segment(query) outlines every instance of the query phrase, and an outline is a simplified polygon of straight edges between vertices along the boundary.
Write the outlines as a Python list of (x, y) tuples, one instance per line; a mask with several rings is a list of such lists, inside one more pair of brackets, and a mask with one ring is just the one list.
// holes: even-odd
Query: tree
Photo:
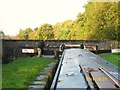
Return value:
[(3, 31), (0, 31), (0, 39), (4, 39), (5, 34), (4, 33)]
[(17, 39), (28, 40), (30, 37), (30, 35), (29, 35), (32, 31), (32, 29), (30, 28), (28, 28), (24, 30), (20, 29), (18, 36), (17, 34)]
[(42, 39), (46, 40), (50, 39), (48, 40), (54, 39), (54, 37), (53, 28), (51, 24), (45, 24), (41, 25), (41, 27), (39, 29), (39, 30), (41, 33)]
[(36, 40), (49, 40), (54, 39), (54, 37), (53, 28), (51, 24), (46, 24), (48, 23), (41, 25), (41, 26), (34, 29), (34, 37), (32, 37)]
[(71, 34), (70, 33), (73, 29), (74, 23), (75, 22), (71, 20), (67, 20), (61, 23), (57, 23), (56, 25), (54, 25), (53, 29), (55, 37), (55, 39), (60, 40), (70, 40), (71, 38)]
[(28, 28), (24, 30), (20, 30), (19, 34), (16, 36), (20, 39), (24, 39), (41, 40), (53, 40), (51, 39), (60, 40), (118, 40), (119, 38), (120, 30), (117, 28), (120, 27), (119, 20), (120, 10), (118, 10), (118, 3), (116, 2), (90, 2), (84, 6), (85, 10), (85, 12), (83, 13), (78, 13), (76, 20), (67, 20), (63, 22), (59, 22), (53, 26), (50, 24), (46, 23), (40, 26), (35, 28), (33, 32), (32, 29)]
[(119, 26), (118, 21), (118, 16), (120, 12), (118, 9), (118, 3), (112, 2), (89, 2), (85, 7), (85, 12), (83, 14), (79, 13), (77, 17), (76, 21), (78, 24), (79, 30), (77, 30), (77, 32), (80, 31), (81, 34), (82, 32), (82, 35), (83, 39), (88, 40), (92, 39), (93, 40), (117, 40), (118, 36), (118, 34), (120, 31), (118, 29)]

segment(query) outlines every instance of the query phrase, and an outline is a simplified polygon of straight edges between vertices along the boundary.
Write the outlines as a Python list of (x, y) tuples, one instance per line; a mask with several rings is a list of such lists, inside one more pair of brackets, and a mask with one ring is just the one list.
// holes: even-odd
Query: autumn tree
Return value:
[(118, 3), (116, 2), (90, 2), (84, 6), (85, 10), (85, 12), (83, 13), (78, 13), (75, 20), (67, 20), (63, 22), (59, 22), (54, 25), (54, 26), (50, 24), (47, 23), (35, 28), (34, 31), (32, 29), (28, 28), (24, 30), (20, 30), (19, 34), (16, 36), (20, 39), (24, 39), (41, 40), (53, 40), (51, 39), (60, 40), (118, 40), (119, 38), (120, 30), (117, 28), (120, 27), (119, 20), (120, 10), (118, 10)]
[(31, 31), (32, 33), (32, 29), (30, 28), (28, 28), (24, 30), (20, 29), (22, 30), (20, 30), (18, 36), (17, 34), (17, 39), (19, 39), (26, 40), (30, 38), (29, 34), (30, 34)]

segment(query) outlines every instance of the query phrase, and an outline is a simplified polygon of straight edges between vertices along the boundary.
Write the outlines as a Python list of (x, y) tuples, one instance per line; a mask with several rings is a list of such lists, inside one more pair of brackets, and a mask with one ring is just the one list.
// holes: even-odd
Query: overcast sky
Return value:
[(14, 35), (18, 34), (18, 33), (20, 29), (24, 29), (29, 27), (33, 29), (41, 25), (41, 24), (48, 23), (53, 25), (57, 23), (58, 22), (62, 22), (66, 20), (75, 20), (79, 12), (84, 12), (83, 6), (87, 3), (87, 0), (0, 0), (0, 30), (1, 30), (7, 35)]

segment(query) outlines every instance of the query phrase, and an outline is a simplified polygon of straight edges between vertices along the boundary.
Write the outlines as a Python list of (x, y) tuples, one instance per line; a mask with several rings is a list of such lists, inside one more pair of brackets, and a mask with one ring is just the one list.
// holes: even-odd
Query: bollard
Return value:
[(96, 46), (96, 53), (98, 53), (98, 44), (96, 44), (95, 48)]
[(84, 48), (83, 42), (80, 46), (81, 49), (85, 49)]
[(63, 52), (65, 48), (65, 44), (62, 44), (62, 52)]

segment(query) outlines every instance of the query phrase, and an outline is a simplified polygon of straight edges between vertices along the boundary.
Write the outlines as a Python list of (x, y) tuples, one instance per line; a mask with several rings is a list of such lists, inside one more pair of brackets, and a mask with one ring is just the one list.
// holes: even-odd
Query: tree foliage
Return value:
[(120, 32), (120, 30), (117, 28), (120, 27), (120, 24), (118, 23), (120, 12), (118, 9), (118, 3), (116, 2), (90, 2), (84, 6), (85, 10), (85, 12), (83, 13), (78, 13), (75, 20), (67, 20), (63, 22), (59, 22), (54, 25), (48, 24), (47, 23), (35, 28), (34, 30), (28, 28), (24, 30), (20, 30), (19, 34), (16, 36), (20, 39), (24, 39), (41, 40), (53, 40), (51, 39), (60, 40), (118, 40)]
[(32, 31), (32, 29), (30, 28), (28, 28), (24, 30), (20, 29), (22, 30), (20, 30), (18, 36), (17, 34), (17, 39), (20, 39), (27, 40), (31, 37), (29, 35)]

